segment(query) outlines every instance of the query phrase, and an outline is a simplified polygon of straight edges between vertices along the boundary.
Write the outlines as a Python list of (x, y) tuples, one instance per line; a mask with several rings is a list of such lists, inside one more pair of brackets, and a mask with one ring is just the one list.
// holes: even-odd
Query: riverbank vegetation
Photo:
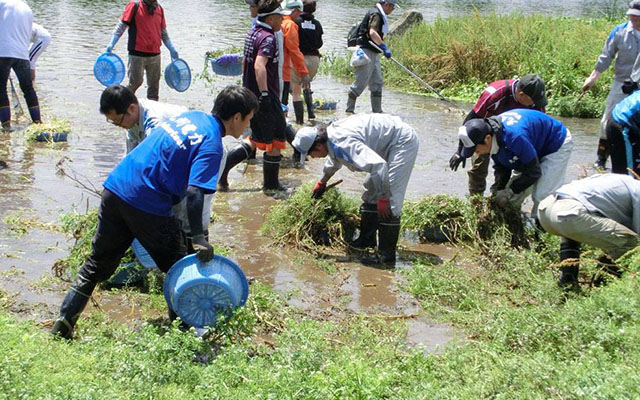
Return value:
[[(511, 15), (500, 16), (476, 14), (472, 16), (439, 18), (434, 23), (417, 25), (403, 35), (389, 38), (388, 45), (395, 58), (442, 93), (447, 98), (475, 102), (488, 83), (505, 78), (513, 78), (529, 73), (536, 73), (542, 76), (547, 84), (549, 102), (547, 110), (551, 114), (567, 117), (601, 117), (612, 77), (612, 67), (602, 76), (596, 86), (577, 102), (584, 80), (591, 72), (605, 40), (612, 29), (621, 22), (605, 18), (588, 18)], [(386, 88), (391, 87), (409, 92), (432, 94), (428, 90), (391, 61), (382, 60)], [(349, 67), (350, 52), (346, 56), (325, 57), (325, 71), (339, 77), (351, 78), (354, 70)]]
[[(9, 311), (12, 297), (0, 291), (0, 398), (187, 398), (375, 398), (554, 398), (617, 399), (634, 398), (640, 379), (636, 371), (640, 356), (640, 284), (636, 275), (640, 267), (640, 251), (628, 255), (622, 260), (623, 276), (598, 288), (585, 283), (597, 271), (595, 251), (585, 252), (582, 262), (582, 294), (565, 294), (557, 287), (554, 273), (557, 260), (558, 240), (529, 226), (525, 231), (531, 248), (512, 249), (510, 231), (498, 229), (481, 243), (468, 233), (459, 235), (457, 256), (438, 264), (419, 257), (410, 268), (398, 271), (406, 280), (405, 287), (420, 303), (424, 312), (441, 322), (454, 325), (457, 339), (435, 355), (406, 345), (407, 320), (353, 313), (336, 304), (319, 314), (290, 307), (282, 296), (260, 282), (253, 282), (248, 304), (208, 336), (201, 340), (162, 319), (146, 319), (133, 330), (99, 312), (82, 315), (74, 342), (54, 340), (29, 321), (19, 321)], [(459, 209), (467, 217), (479, 207), (464, 200), (449, 200), (443, 196), (407, 206), (414, 227), (429, 225), (418, 220), (421, 209), (430, 225), (458, 217), (451, 212), (438, 211)], [(328, 191), (326, 201), (345, 201)], [(470, 229), (464, 224), (456, 224), (462, 233)]]

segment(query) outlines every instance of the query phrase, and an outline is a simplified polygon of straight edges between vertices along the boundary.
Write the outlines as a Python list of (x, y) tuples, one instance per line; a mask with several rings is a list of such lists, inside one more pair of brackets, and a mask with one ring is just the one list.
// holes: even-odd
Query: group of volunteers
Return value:
[[(314, 16), (317, 0), (246, 0), (253, 22), (245, 40), (242, 58), (242, 86), (226, 86), (216, 96), (211, 114), (159, 102), (160, 54), (162, 42), (176, 59), (179, 55), (168, 36), (163, 7), (154, 0), (133, 0), (126, 5), (107, 48), (110, 53), (126, 29), (128, 33), (128, 86), (109, 86), (101, 94), (99, 110), (111, 124), (126, 129), (126, 155), (105, 180), (92, 250), (64, 299), (52, 333), (70, 339), (76, 322), (97, 284), (111, 277), (134, 239), (140, 241), (163, 273), (186, 254), (194, 253), (204, 262), (214, 257), (208, 229), (213, 193), (229, 190), (228, 174), (233, 167), (263, 151), (263, 188), (267, 194), (285, 190), (278, 179), (283, 151), (289, 142), (301, 167), (308, 157), (326, 159), (323, 174), (313, 188), (313, 199), (322, 197), (332, 176), (344, 165), (351, 170), (367, 172), (360, 210), (359, 236), (349, 246), (367, 252), (360, 262), (370, 265), (394, 265), (404, 197), (419, 149), (417, 132), (397, 116), (382, 113), (382, 57), (391, 58), (391, 51), (384, 41), (389, 31), (389, 16), (397, 6), (397, 0), (379, 0), (357, 26), (356, 42), (370, 61), (355, 68), (355, 82), (348, 88), (346, 112), (352, 115), (328, 125), (303, 126), (296, 132), (286, 118), (290, 93), (296, 124), (303, 125), (306, 104), (307, 119), (315, 119), (311, 85), (320, 63), (323, 29)], [(593, 86), (603, 71), (615, 60), (616, 75), (606, 106), (596, 166), (602, 170), (609, 153), (612, 159), (612, 174), (599, 174), (564, 185), (573, 144), (572, 135), (562, 123), (545, 113), (547, 98), (544, 79), (534, 73), (493, 82), (483, 92), (458, 131), (458, 145), (448, 164), (455, 172), (470, 159), (468, 174), (469, 195), (484, 196), (491, 161), (495, 180), (490, 190), (494, 206), (520, 208), (529, 194), (534, 204), (530, 214), (545, 231), (562, 237), (560, 285), (577, 289), (581, 242), (603, 249), (607, 256), (600, 259), (606, 271), (619, 275), (615, 260), (637, 245), (640, 228), (640, 182), (633, 177), (640, 172), (640, 91), (636, 91), (640, 77), (640, 0), (633, 0), (627, 12), (629, 21), (613, 29), (591, 76), (584, 82), (584, 92)], [(16, 72), (34, 122), (40, 121), (37, 97), (33, 88), (34, 61), (51, 39), (44, 29), (32, 23), (32, 12), (22, 0), (0, 0), (0, 35), (16, 39), (0, 42), (0, 115), (4, 128), (10, 127), (10, 109), (6, 89), (10, 68)], [(371, 93), (371, 113), (355, 114), (356, 100), (368, 86)], [(134, 95), (146, 75), (147, 99)], [(239, 139), (228, 151), (221, 141), (224, 135)], [(176, 319), (176, 313), (169, 308), (170, 319)]]

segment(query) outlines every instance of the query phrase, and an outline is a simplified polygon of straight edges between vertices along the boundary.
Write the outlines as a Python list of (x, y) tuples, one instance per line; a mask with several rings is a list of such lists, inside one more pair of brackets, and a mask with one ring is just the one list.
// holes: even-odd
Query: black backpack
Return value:
[(353, 47), (357, 46), (358, 42), (360, 27), (360, 23), (354, 23), (350, 29), (347, 36), (347, 47)]

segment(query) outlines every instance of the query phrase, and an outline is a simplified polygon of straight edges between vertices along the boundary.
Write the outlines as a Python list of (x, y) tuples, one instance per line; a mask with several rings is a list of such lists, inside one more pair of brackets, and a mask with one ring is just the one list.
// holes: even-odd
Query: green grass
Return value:
[[(602, 76), (597, 85), (580, 102), (576, 102), (585, 78), (590, 74), (606, 38), (615, 25), (621, 22), (605, 18), (548, 17), (539, 15), (476, 16), (439, 18), (433, 24), (419, 24), (402, 36), (390, 38), (388, 44), (395, 58), (440, 91), (445, 97), (475, 102), (488, 83), (502, 79), (512, 78), (529, 73), (536, 73), (542, 76), (547, 84), (549, 103), (546, 111), (558, 116), (598, 117), (602, 114), (612, 75), (611, 68)], [(406, 91), (430, 94), (428, 90), (392, 62), (383, 60), (385, 85)], [(326, 57), (324, 72), (329, 71), (336, 76), (351, 77), (354, 70), (348, 66), (350, 54), (346, 57)]]

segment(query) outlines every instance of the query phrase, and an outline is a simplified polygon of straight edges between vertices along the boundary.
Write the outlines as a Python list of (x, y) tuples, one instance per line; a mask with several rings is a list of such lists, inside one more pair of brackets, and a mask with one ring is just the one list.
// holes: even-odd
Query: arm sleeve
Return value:
[(517, 169), (521, 174), (514, 180), (510, 186), (514, 193), (520, 193), (537, 182), (541, 175), (541, 169), (539, 161), (536, 156), (533, 160), (528, 163), (523, 165)]
[(611, 33), (605, 42), (602, 52), (598, 58), (595, 65), (594, 69), (601, 73), (605, 71), (611, 64), (615, 57), (617, 52), (618, 39), (619, 35), (617, 33), (619, 28), (615, 28)]
[(491, 189), (493, 193), (498, 190), (501, 190), (505, 188), (511, 176), (511, 169), (508, 168), (499, 163), (494, 160), (494, 178), (495, 182)]
[(321, 180), (321, 181), (326, 182), (328, 182), (335, 173), (342, 167), (341, 163), (337, 162), (336, 162), (330, 157), (328, 157), (325, 163), (323, 170), (323, 176)]
[(204, 190), (201, 188), (193, 186), (188, 186), (186, 200), (187, 215), (189, 223), (190, 233), (193, 236), (203, 234), (204, 230), (202, 217), (204, 204)]
[(284, 37), (284, 44), (286, 48), (290, 55), (294, 68), (299, 77), (303, 77), (308, 75), (309, 73), (304, 62), (304, 57), (299, 48), (299, 36), (297, 31), (292, 27), (296, 24), (290, 24), (288, 29), (283, 33)]
[(32, 28), (32, 35), (31, 40), (33, 43), (31, 47), (29, 52), (30, 64), (30, 68), (35, 71), (36, 62), (40, 56), (51, 42), (51, 36), (47, 30), (39, 24), (33, 23)]

